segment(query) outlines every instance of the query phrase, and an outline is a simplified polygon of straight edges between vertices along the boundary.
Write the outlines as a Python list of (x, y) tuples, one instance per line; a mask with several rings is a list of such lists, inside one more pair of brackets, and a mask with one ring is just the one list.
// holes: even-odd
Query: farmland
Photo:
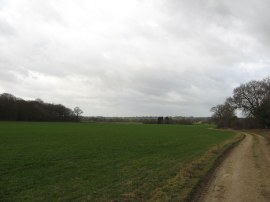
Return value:
[(182, 170), (201, 157), (216, 145), (220, 145), (225, 141), (235, 137), (234, 132), (211, 130), (209, 125), (192, 125), (188, 126), (174, 125), (114, 124), (65, 123), (0, 122), (0, 201), (75, 201), (117, 201), (127, 200), (142, 201), (149, 200), (154, 197), (167, 197), (172, 198), (171, 193), (176, 190), (180, 193), (181, 186), (177, 183), (172, 186), (168, 186)]

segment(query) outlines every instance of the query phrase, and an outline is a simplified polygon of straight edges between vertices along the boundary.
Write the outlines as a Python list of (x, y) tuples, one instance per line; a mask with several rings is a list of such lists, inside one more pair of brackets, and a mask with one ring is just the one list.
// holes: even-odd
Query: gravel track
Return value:
[(224, 161), (219, 166), (208, 184), (204, 189), (200, 198), (199, 201), (208, 202), (270, 202), (270, 146), (263, 136), (257, 135), (246, 134), (246, 138), (237, 146), (233, 149)]

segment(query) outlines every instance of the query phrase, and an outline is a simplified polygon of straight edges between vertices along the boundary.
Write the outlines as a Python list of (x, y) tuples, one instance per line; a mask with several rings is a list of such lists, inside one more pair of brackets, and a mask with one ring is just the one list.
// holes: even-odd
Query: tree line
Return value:
[[(213, 112), (212, 120), (216, 123), (218, 127), (223, 128), (227, 127), (234, 128), (270, 128), (270, 77), (258, 81), (254, 80), (247, 83), (241, 85), (233, 90), (233, 95), (225, 100), (225, 102), (214, 107), (210, 110)], [(237, 111), (241, 112), (243, 116), (241, 119), (236, 116)]]
[(153, 124), (175, 124), (188, 125), (202, 123), (208, 123), (210, 122), (209, 117), (182, 117), (178, 116), (172, 117), (158, 117), (154, 116), (130, 117), (107, 117), (97, 116), (89, 117), (85, 116), (81, 119), (85, 122), (98, 123), (108, 122), (111, 123), (134, 123)]
[(76, 107), (72, 110), (60, 104), (56, 104), (46, 103), (41, 100), (42, 99), (37, 99), (33, 101), (27, 101), (17, 97), (11, 94), (5, 93), (0, 94), (0, 120), (7, 121), (79, 121), (80, 117), (83, 112), (79, 107)]

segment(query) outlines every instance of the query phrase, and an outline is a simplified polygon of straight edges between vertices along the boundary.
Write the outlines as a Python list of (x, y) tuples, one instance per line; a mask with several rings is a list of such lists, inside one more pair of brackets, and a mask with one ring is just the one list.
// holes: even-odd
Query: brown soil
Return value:
[(222, 162), (213, 175), (211, 180), (202, 192), (199, 201), (210, 202), (263, 202), (270, 202), (270, 146), (264, 137), (257, 135), (246, 134), (246, 138), (230, 152), (226, 159)]

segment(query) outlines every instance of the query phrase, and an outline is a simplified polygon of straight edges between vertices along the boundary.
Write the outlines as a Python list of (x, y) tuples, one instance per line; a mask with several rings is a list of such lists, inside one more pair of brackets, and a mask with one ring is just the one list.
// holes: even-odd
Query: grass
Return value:
[(114, 124), (61, 123), (30, 123), (0, 122), (0, 201), (122, 201), (126, 200), (135, 201), (157, 200), (164, 198), (169, 200), (175, 198), (173, 191), (181, 192), (183, 185), (178, 186), (181, 179), (181, 173), (191, 173), (196, 168), (203, 170), (207, 165), (194, 166), (194, 162), (201, 158), (217, 145), (224, 145), (225, 141), (235, 137), (234, 133), (229, 131), (220, 131), (208, 129), (210, 125), (195, 125), (191, 126), (171, 125)]

